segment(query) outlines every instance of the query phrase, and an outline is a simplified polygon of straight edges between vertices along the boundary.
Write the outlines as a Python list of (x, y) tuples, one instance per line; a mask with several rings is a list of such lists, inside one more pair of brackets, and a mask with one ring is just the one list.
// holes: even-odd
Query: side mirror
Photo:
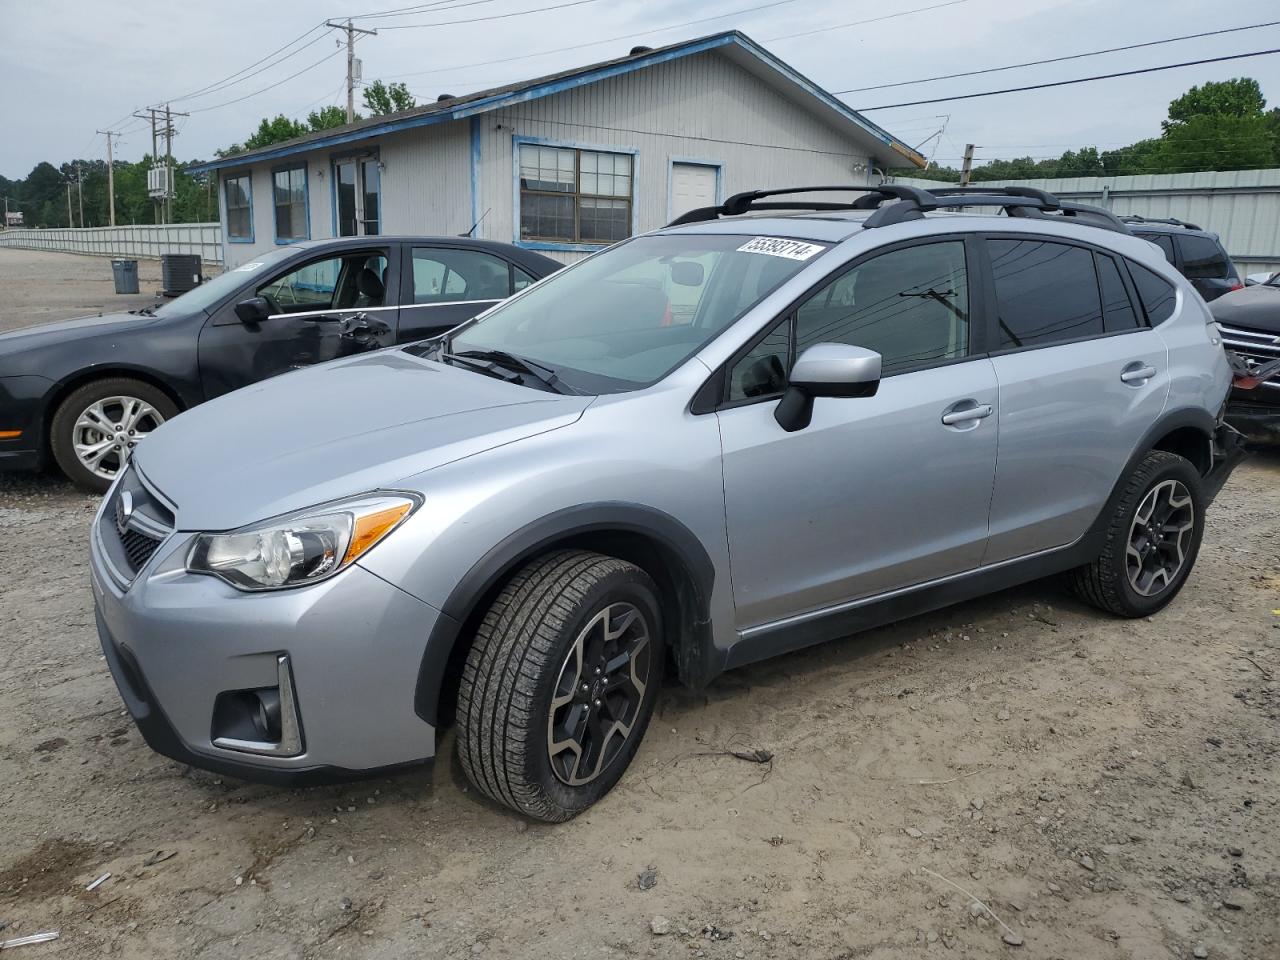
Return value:
[(882, 359), (879, 353), (861, 347), (834, 343), (819, 343), (805, 350), (797, 360), (790, 375), (787, 388), (775, 411), (775, 419), (784, 430), (791, 432), (807, 427), (811, 420), (814, 397), (854, 398), (875, 396), (882, 375)]
[(237, 303), (234, 309), (239, 320), (243, 323), (249, 325), (258, 324), (270, 318), (271, 310), (268, 302), (264, 297), (256, 296)]

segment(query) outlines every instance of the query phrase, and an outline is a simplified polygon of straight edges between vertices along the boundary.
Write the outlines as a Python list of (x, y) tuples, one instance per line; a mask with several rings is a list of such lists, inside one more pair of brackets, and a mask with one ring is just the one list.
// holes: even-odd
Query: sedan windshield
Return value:
[(652, 384), (663, 378), (827, 248), (804, 241), (736, 235), (663, 234), (636, 238), (600, 253), (567, 270), (559, 272), (456, 332), (444, 347), (446, 355), (494, 356), (499, 354), (536, 364), (575, 391), (595, 394), (627, 391)]
[(157, 316), (178, 315), (188, 315), (214, 307), (233, 292), (252, 279), (261, 276), (277, 263), (297, 253), (298, 247), (282, 247), (256, 257), (251, 261), (229, 270), (203, 283), (191, 290), (157, 308)]

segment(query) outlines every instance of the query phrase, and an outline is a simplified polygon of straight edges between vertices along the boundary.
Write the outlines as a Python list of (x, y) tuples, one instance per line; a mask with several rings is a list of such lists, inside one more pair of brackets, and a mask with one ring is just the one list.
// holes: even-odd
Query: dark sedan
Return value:
[(507, 244), (462, 238), (354, 237), (286, 245), (238, 266), (174, 300), (141, 310), (49, 324), (0, 335), (0, 469), (38, 468), (50, 458), (76, 483), (91, 490), (105, 490), (141, 439), (166, 420), (195, 404), (280, 373), (361, 351), (436, 336), (561, 267), (560, 262)]

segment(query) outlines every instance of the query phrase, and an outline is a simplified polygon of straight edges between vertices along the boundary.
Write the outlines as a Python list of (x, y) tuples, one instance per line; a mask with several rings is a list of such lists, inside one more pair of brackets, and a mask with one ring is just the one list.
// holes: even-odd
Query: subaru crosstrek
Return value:
[[(246, 778), (291, 783), (357, 776), (433, 758), (439, 729), (455, 723), (461, 765), (482, 793), (531, 817), (563, 821), (594, 803), (621, 777), (641, 742), (664, 672), (696, 687), (735, 667), (1045, 575), (1065, 572), (1085, 600), (1123, 618), (1153, 614), (1176, 596), (1194, 565), (1209, 504), (1241, 454), (1220, 418), (1232, 375), (1205, 303), (1157, 251), (1107, 214), (1031, 190), (958, 194), (889, 187), (807, 188), (862, 192), (854, 201), (793, 198), (800, 190), (745, 194), (614, 246), (541, 281), (443, 337), (341, 359), (265, 381), (199, 406), (148, 438), (106, 496), (92, 531), (92, 584), (104, 653), (126, 705), (152, 748), (184, 763)], [(994, 207), (989, 216), (934, 213), (952, 206)]]

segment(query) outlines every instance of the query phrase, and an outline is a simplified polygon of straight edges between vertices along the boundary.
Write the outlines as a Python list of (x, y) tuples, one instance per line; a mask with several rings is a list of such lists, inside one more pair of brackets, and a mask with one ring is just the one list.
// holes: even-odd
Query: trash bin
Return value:
[(130, 259), (112, 259), (115, 294), (135, 294), (139, 293), (138, 268), (138, 261)]

